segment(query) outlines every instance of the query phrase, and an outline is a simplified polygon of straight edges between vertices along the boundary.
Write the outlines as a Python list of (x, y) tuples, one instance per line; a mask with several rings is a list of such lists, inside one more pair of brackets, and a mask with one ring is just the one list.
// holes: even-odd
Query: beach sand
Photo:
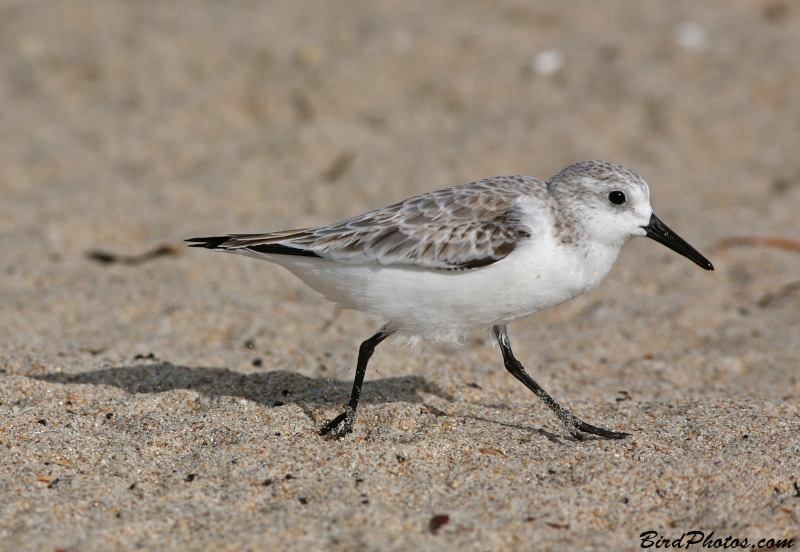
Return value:
[[(0, 550), (634, 550), (647, 530), (674, 540), (691, 531), (756, 542), (800, 536), (800, 252), (775, 247), (720, 244), (733, 236), (800, 237), (800, 102), (800, 3), (788, 1), (435, 2), (159, 2), (6, 0), (0, 8)], [(630, 242), (599, 289), (508, 327), (516, 355), (547, 392), (588, 422), (633, 434), (626, 441), (572, 440), (553, 414), (504, 369), (500, 352), (481, 334), (458, 347), (426, 346), (421, 353), (381, 344), (370, 364), (355, 433), (342, 441), (323, 440), (316, 432), (348, 400), (358, 345), (378, 328), (361, 313), (341, 312), (277, 265), (183, 247), (183, 238), (295, 228), (329, 223), (427, 191), (501, 174), (525, 174), (545, 178), (583, 159), (604, 159), (628, 166), (647, 179), (657, 216), (715, 263), (710, 273), (648, 239)]]

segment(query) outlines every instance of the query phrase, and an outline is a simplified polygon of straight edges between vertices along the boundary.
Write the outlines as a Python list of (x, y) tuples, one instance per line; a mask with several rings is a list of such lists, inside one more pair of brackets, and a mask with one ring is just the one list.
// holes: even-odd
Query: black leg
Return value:
[(515, 377), (538, 396), (557, 416), (566, 426), (571, 435), (578, 440), (583, 440), (583, 432), (611, 439), (621, 439), (631, 435), (627, 433), (616, 432), (593, 426), (579, 419), (567, 409), (560, 405), (532, 379), (518, 360), (513, 355), (505, 326), (494, 326), (493, 331), (501, 349), (506, 369)]
[(376, 346), (393, 333), (393, 332), (384, 328), (361, 344), (358, 357), (356, 373), (349, 403), (346, 407), (345, 411), (326, 423), (320, 431), (320, 435), (327, 435), (331, 433), (344, 421), (344, 424), (335, 434), (337, 438), (341, 438), (352, 432), (357, 418), (357, 412), (362, 386), (366, 371), (368, 362), (372, 355)]

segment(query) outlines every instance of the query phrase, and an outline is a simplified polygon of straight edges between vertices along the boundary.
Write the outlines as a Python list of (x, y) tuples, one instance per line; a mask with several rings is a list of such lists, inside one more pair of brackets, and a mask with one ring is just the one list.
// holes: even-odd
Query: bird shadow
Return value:
[[(536, 428), (513, 423), (504, 422), (478, 416), (471, 415), (466, 417), (476, 420), (490, 423), (522, 431), (526, 433), (533, 433), (541, 435), (548, 439), (550, 441), (557, 444), (564, 444), (563, 437), (554, 433), (548, 431), (543, 428)], [(574, 441), (578, 441), (570, 436), (569, 440)]]
[[(228, 396), (249, 400), (265, 406), (277, 407), (289, 404), (297, 404), (302, 407), (339, 405), (349, 398), (352, 382), (331, 379), (311, 378), (292, 372), (278, 371), (243, 374), (224, 368), (208, 368), (179, 366), (166, 362), (159, 362), (107, 368), (74, 374), (52, 373), (29, 376), (37, 380), (61, 384), (86, 384), (114, 386), (132, 394), (141, 393), (158, 393), (182, 389), (195, 391), (213, 399)], [(423, 402), (420, 391), (452, 401), (453, 397), (438, 386), (422, 377), (414, 375), (367, 381), (363, 383), (361, 403)]]
[[(289, 404), (295, 404), (301, 407), (306, 415), (317, 421), (319, 407), (338, 407), (349, 399), (353, 382), (324, 378), (313, 378), (282, 370), (244, 374), (226, 368), (210, 367), (185, 367), (162, 361), (127, 366), (111, 367), (85, 372), (69, 374), (61, 372), (29, 375), (34, 380), (66, 385), (83, 384), (113, 386), (132, 394), (149, 394), (180, 390), (193, 390), (213, 400), (225, 397), (234, 397), (252, 401), (266, 407), (279, 407)], [(361, 403), (381, 404), (399, 402), (422, 404), (435, 415), (450, 415), (426, 403), (420, 393), (426, 393), (453, 402), (454, 396), (420, 375), (405, 376), (365, 381), (362, 388)], [(485, 418), (468, 414), (469, 418), (530, 433), (538, 433), (554, 443), (565, 444), (562, 437), (539, 428)]]

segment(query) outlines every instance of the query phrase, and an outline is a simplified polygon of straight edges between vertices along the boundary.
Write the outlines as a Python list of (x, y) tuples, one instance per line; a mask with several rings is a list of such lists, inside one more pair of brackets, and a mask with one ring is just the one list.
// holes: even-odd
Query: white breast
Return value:
[(509, 323), (563, 302), (597, 286), (613, 264), (618, 250), (580, 250), (571, 245), (558, 244), (548, 232), (522, 244), (504, 259), (491, 265), (476, 269), (457, 271), (427, 269), (410, 266), (367, 264), (348, 264), (318, 258), (274, 256), (274, 261), (288, 269), (308, 285), (341, 307), (358, 310), (369, 314), (401, 335), (416, 336), (436, 341), (450, 341), (476, 331), (483, 331), (495, 325)]

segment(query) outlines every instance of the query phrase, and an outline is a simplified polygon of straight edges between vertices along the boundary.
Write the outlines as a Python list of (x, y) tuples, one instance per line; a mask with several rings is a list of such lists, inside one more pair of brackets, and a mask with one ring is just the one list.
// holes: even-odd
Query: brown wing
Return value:
[(529, 228), (520, 221), (519, 199), (532, 193), (533, 189), (545, 186), (542, 182), (529, 177), (513, 176), (492, 178), (461, 186), (424, 194), (387, 207), (323, 227), (260, 234), (232, 235), (225, 238), (199, 238), (197, 246), (228, 250), (243, 249), (258, 253), (315, 256), (344, 262), (412, 265), (429, 268), (450, 269), (468, 269), (489, 265), (507, 256), (520, 241), (529, 237)]

